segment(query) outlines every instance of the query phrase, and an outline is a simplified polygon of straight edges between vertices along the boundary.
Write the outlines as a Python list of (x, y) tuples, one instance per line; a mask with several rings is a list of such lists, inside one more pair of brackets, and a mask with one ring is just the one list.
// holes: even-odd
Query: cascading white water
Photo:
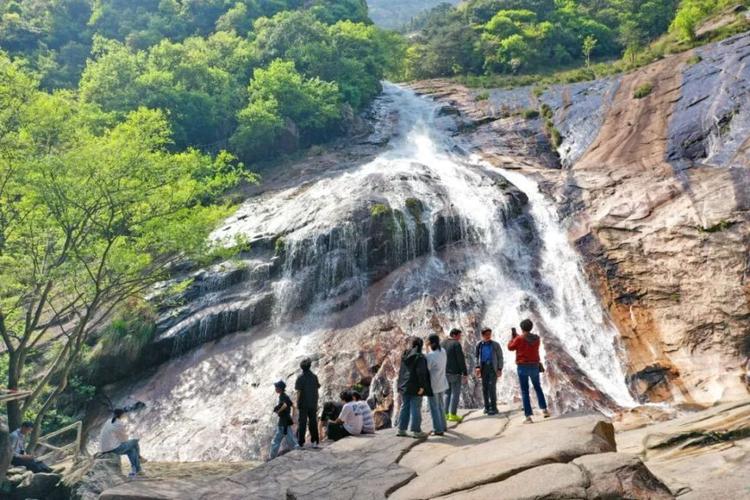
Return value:
[[(272, 294), (273, 306), (269, 321), (232, 332), (225, 324), (225, 338), (189, 352), (163, 365), (151, 379), (129, 388), (128, 395), (147, 404), (138, 418), (143, 448), (152, 457), (164, 460), (238, 459), (259, 457), (273, 426), (271, 382), (292, 376), (301, 357), (310, 354), (322, 360), (314, 368), (355, 362), (357, 343), (378, 334), (356, 330), (370, 315), (385, 315), (434, 299), (420, 310), (441, 313), (444, 331), (456, 324), (469, 324), (472, 315), (495, 330), (498, 342), (507, 343), (510, 328), (528, 315), (536, 319), (545, 339), (554, 339), (600, 392), (621, 406), (632, 405), (616, 347), (616, 334), (586, 280), (578, 258), (558, 222), (553, 208), (532, 181), (515, 172), (502, 172), (460, 153), (452, 140), (435, 103), (398, 86), (387, 84), (378, 105), (381, 118), (398, 113), (397, 129), (392, 130), (388, 149), (371, 161), (288, 184), (250, 199), (213, 235), (217, 242), (240, 235), (253, 242), (276, 237), (284, 255), (279, 276), (272, 276), (262, 256), (251, 256), (243, 263), (249, 270), (245, 280), (222, 291), (218, 285), (194, 301), (199, 306), (166, 333), (178, 337), (188, 324), (217, 325), (217, 312), (244, 307), (258, 295)], [(384, 242), (371, 240), (377, 207), (387, 207), (390, 246), (378, 259), (388, 261), (374, 284), (372, 246)], [(392, 317), (407, 334), (430, 334), (434, 325), (396, 312)], [(499, 383), (499, 400), (508, 402), (516, 390), (515, 377), (505, 375)], [(342, 360), (326, 341), (336, 335), (342, 349), (354, 350), (352, 357)], [(334, 395), (345, 381), (331, 380), (326, 393)], [(572, 392), (564, 408), (598, 405), (578, 404)], [(382, 348), (397, 358), (401, 346), (389, 345)], [(525, 192), (530, 204), (524, 207), (519, 190)], [(349, 344), (345, 335), (360, 335)], [(509, 369), (512, 356), (506, 351)]]

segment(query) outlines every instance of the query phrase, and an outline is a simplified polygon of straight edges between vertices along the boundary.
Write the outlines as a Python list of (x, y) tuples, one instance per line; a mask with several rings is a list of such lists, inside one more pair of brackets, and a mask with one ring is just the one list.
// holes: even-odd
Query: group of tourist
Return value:
[(349, 436), (375, 433), (375, 427), (373, 411), (357, 390), (344, 390), (339, 397), (341, 402), (325, 402), (318, 422), (318, 408), (320, 384), (318, 378), (311, 370), (312, 361), (306, 357), (300, 364), (302, 372), (295, 381), (295, 389), (297, 400), (298, 428), (297, 437), (293, 432), (292, 410), (294, 405), (286, 392), (286, 383), (281, 380), (274, 383), (278, 399), (273, 411), (278, 417), (277, 427), (271, 443), (270, 458), (274, 459), (278, 455), (281, 444), (284, 440), (290, 450), (304, 447), (308, 430), (312, 447), (318, 449), (321, 437), (336, 441)]
[[(422, 438), (427, 436), (421, 428), (423, 398), (427, 397), (435, 436), (442, 436), (447, 430), (447, 422), (459, 422), (463, 419), (457, 413), (462, 386), (468, 381), (467, 364), (462, 345), (462, 331), (454, 327), (443, 342), (437, 334), (428, 335), (426, 349), (422, 338), (410, 336), (407, 347), (402, 356), (397, 386), (402, 402), (397, 424), (397, 436), (407, 436), (407, 429), (411, 430), (413, 437)], [(278, 400), (272, 411), (278, 418), (276, 430), (271, 443), (270, 459), (277, 457), (283, 440), (291, 450), (304, 447), (308, 431), (312, 448), (318, 448), (322, 437), (335, 441), (346, 437), (375, 433), (374, 415), (369, 405), (358, 391), (349, 388), (340, 394), (340, 402), (329, 401), (324, 404), (322, 413), (318, 416), (320, 382), (311, 369), (312, 361), (307, 357), (300, 364), (301, 373), (295, 381), (296, 407), (298, 418), (297, 435), (293, 430), (292, 410), (295, 406), (286, 391), (286, 383), (281, 380), (274, 383)], [(545, 418), (550, 416), (540, 382), (540, 374), (544, 369), (539, 356), (540, 337), (532, 332), (534, 323), (526, 318), (520, 323), (521, 335), (513, 327), (507, 349), (516, 353), (516, 362), (526, 423), (533, 423), (530, 388), (534, 388), (539, 406)], [(492, 330), (486, 327), (481, 330), (481, 339), (474, 349), (475, 373), (481, 381), (485, 415), (498, 414), (496, 384), (504, 368), (503, 352), (500, 344), (492, 339)], [(139, 440), (129, 439), (124, 421), (125, 409), (115, 409), (102, 428), (100, 434), (101, 454), (127, 455), (131, 466), (130, 477), (142, 474)], [(24, 422), (21, 427), (10, 434), (13, 465), (22, 466), (33, 472), (51, 472), (49, 467), (25, 452), (25, 437), (33, 428), (32, 422)]]
[[(461, 417), (456, 414), (462, 386), (469, 378), (461, 342), (462, 330), (454, 329), (449, 332), (449, 338), (441, 344), (439, 336), (434, 333), (427, 338), (427, 353), (423, 353), (424, 343), (420, 337), (410, 337), (410, 344), (402, 355), (398, 386), (402, 399), (402, 404), (398, 420), (398, 436), (407, 436), (407, 429), (411, 430), (413, 438), (427, 437), (421, 429), (422, 399), (427, 396), (433, 425), (433, 435), (443, 436), (447, 428), (447, 421), (462, 421)], [(540, 337), (532, 332), (533, 322), (527, 318), (520, 323), (522, 333), (518, 334), (514, 327), (507, 348), (516, 352), (516, 362), (525, 417), (524, 423), (533, 423), (529, 383), (534, 388), (539, 406), (545, 419), (550, 416), (540, 382), (540, 372), (544, 370), (539, 355)], [(502, 374), (504, 364), (502, 348), (498, 342), (492, 340), (492, 330), (487, 327), (481, 329), (481, 341), (475, 345), (475, 375), (481, 379), (485, 415), (494, 415), (498, 414), (497, 401), (497, 380)]]
[[(419, 438), (428, 436), (421, 429), (423, 397), (428, 399), (434, 436), (445, 435), (448, 421), (459, 422), (463, 419), (457, 413), (462, 386), (468, 381), (467, 361), (462, 346), (462, 330), (454, 328), (443, 342), (437, 334), (428, 335), (426, 348), (421, 337), (409, 337), (409, 344), (402, 356), (397, 385), (401, 398), (401, 407), (397, 423), (397, 436), (407, 436), (407, 430), (411, 430), (411, 436)], [(275, 382), (278, 401), (273, 411), (278, 417), (278, 425), (271, 444), (270, 459), (277, 457), (282, 442), (286, 440), (288, 449), (304, 447), (306, 435), (309, 430), (312, 447), (317, 449), (322, 436), (335, 441), (350, 436), (375, 432), (372, 409), (357, 391), (347, 390), (340, 394), (341, 403), (326, 402), (318, 421), (317, 411), (320, 384), (316, 375), (311, 370), (311, 360), (305, 358), (300, 365), (302, 371), (295, 383), (297, 398), (298, 428), (297, 436), (293, 434), (292, 399), (287, 395), (285, 381)], [(533, 322), (526, 318), (520, 323), (521, 335), (513, 327), (507, 349), (516, 352), (516, 362), (526, 423), (533, 423), (530, 390), (534, 388), (539, 406), (545, 418), (550, 416), (540, 382), (540, 372), (544, 371), (539, 355), (540, 337), (533, 333)], [(486, 327), (481, 329), (481, 340), (476, 344), (474, 355), (476, 375), (481, 381), (485, 415), (497, 415), (497, 379), (502, 376), (504, 364), (503, 351), (499, 343), (492, 339), (492, 330)]]

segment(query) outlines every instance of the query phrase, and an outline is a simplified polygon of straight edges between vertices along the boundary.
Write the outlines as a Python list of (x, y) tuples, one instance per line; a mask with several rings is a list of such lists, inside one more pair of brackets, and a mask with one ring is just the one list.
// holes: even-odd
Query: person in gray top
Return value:
[(497, 379), (501, 376), (503, 367), (503, 356), (500, 344), (492, 340), (492, 330), (488, 327), (484, 327), (481, 331), (482, 340), (476, 346), (475, 352), (476, 362), (476, 375), (481, 378), (484, 403), (484, 413), (488, 415), (495, 415), (498, 413), (497, 406), (497, 398), (496, 389)]
[(12, 453), (11, 464), (14, 466), (24, 467), (33, 473), (49, 473), (53, 470), (44, 463), (35, 459), (33, 455), (27, 453), (25, 443), (25, 437), (33, 430), (33, 422), (27, 421), (22, 423), (21, 427), (10, 433), (9, 438)]

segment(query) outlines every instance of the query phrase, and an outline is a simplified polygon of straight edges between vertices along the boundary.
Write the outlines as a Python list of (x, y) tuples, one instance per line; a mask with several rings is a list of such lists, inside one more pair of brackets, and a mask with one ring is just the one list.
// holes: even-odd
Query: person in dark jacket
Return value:
[(397, 436), (407, 436), (407, 429), (411, 423), (412, 437), (417, 438), (427, 437), (421, 430), (421, 409), (423, 396), (432, 396), (431, 386), (427, 361), (422, 353), (423, 343), (422, 339), (417, 337), (411, 337), (411, 347), (405, 351), (402, 357), (398, 383), (398, 389), (402, 397), (402, 404), (399, 417), (398, 430)]
[(465, 357), (461, 342), (462, 332), (459, 328), (453, 328), (449, 334), (449, 338), (443, 342), (443, 348), (446, 352), (447, 357), (446, 374), (449, 386), (446, 395), (445, 407), (448, 412), (446, 418), (448, 421), (461, 422), (462, 418), (457, 413), (462, 384), (466, 383), (468, 374)]
[(318, 399), (320, 384), (317, 377), (311, 370), (312, 361), (308, 358), (304, 358), (300, 364), (302, 374), (296, 379), (295, 388), (297, 395), (299, 417), (298, 418), (298, 442), (300, 447), (304, 447), (308, 425), (313, 449), (319, 447), (319, 438), (317, 422)]
[(485, 326), (481, 331), (482, 340), (476, 346), (475, 352), (476, 362), (476, 373), (478, 377), (481, 377), (484, 406), (484, 413), (488, 415), (495, 415), (498, 413), (497, 404), (497, 391), (496, 389), (497, 379), (501, 376), (503, 367), (503, 357), (501, 345), (491, 339), (492, 335), (492, 330)]
[(540, 382), (540, 362), (539, 349), (541, 344), (540, 337), (532, 333), (533, 323), (530, 319), (526, 319), (519, 323), (523, 334), (519, 335), (513, 329), (508, 347), (509, 351), (516, 351), (516, 362), (524, 410), (526, 418), (524, 422), (528, 424), (532, 423), (532, 411), (530, 399), (529, 383), (530, 379), (536, 393), (538, 404), (545, 418), (550, 417), (545, 397)]
[(321, 439), (325, 439), (327, 435), (327, 424), (337, 420), (343, 408), (343, 404), (338, 402), (328, 401), (324, 403), (319, 422), (319, 436)]
[(282, 440), (286, 439), (287, 446), (292, 449), (296, 449), (299, 447), (294, 438), (294, 435), (292, 430), (293, 422), (291, 414), (293, 403), (285, 391), (286, 385), (284, 381), (279, 381), (274, 384), (276, 392), (279, 396), (278, 402), (273, 411), (279, 418), (276, 432), (273, 438), (270, 453), (270, 459), (274, 459), (278, 454)]

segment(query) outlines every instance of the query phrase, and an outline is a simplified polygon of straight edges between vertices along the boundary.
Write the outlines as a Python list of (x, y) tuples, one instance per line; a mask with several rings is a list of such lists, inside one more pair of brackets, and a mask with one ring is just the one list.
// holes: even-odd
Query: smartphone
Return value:
[(512, 337), (516, 337), (518, 335), (515, 327), (512, 327), (511, 329)]

